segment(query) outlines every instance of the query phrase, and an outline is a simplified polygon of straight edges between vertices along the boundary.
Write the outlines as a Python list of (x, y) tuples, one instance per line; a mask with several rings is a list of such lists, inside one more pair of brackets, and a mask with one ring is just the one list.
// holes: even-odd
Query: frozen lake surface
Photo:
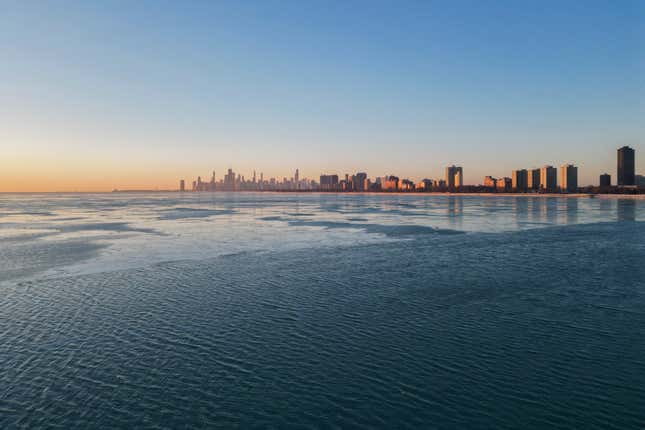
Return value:
[(259, 193), (115, 194), (0, 194), (0, 428), (146, 428), (211, 427), (233, 428), (644, 428), (645, 418), (645, 200), (573, 198)]

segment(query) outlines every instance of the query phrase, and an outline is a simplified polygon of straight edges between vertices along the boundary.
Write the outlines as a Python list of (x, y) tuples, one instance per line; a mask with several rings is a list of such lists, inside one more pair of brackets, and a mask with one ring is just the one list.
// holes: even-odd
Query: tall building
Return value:
[(578, 183), (577, 179), (578, 175), (578, 170), (576, 166), (569, 164), (560, 167), (560, 186), (562, 191), (572, 193), (577, 191), (578, 187)]
[(491, 176), (485, 176), (483, 186), (489, 188), (495, 188), (497, 179)]
[(399, 178), (395, 176), (389, 176), (383, 185), (383, 190), (395, 191), (399, 189)]
[(353, 187), (354, 191), (366, 191), (366, 186), (367, 174), (362, 172), (358, 172), (360, 173), (356, 173), (353, 177)]
[(238, 181), (240, 180), (236, 181), (236, 177), (234, 172), (229, 168), (224, 178), (224, 189), (228, 191), (232, 191), (235, 190), (236, 186), (236, 182), (240, 182)]
[(423, 179), (423, 180), (419, 182), (416, 186), (417, 191), (418, 190), (426, 191), (430, 191), (432, 190), (433, 182), (431, 179)]
[(610, 187), (611, 185), (611, 175), (606, 173), (600, 175), (599, 182), (600, 187)]
[(463, 185), (463, 171), (461, 167), (458, 167), (458, 169), (455, 174), (455, 188), (461, 188)]
[(512, 179), (507, 177), (503, 177), (496, 180), (496, 186), (499, 191), (508, 191), (511, 189), (512, 183)]
[(545, 191), (552, 192), (556, 191), (557, 187), (557, 172), (556, 168), (546, 165), (548, 166), (543, 166), (540, 170), (540, 189)]
[(528, 187), (528, 172), (525, 168), (520, 170), (514, 170), (512, 173), (512, 189), (519, 191), (526, 191)]
[(635, 185), (635, 150), (627, 146), (617, 149), (617, 185), (621, 186), (630, 185)]
[(179, 187), (180, 191), (184, 192), (185, 190), (185, 181), (186, 180), (182, 179), (180, 181)]
[(527, 183), (527, 188), (530, 190), (539, 190), (540, 186), (540, 169), (536, 168), (528, 170)]
[(339, 185), (339, 179), (338, 175), (320, 175), (320, 189), (324, 191), (334, 191), (338, 189)]
[(407, 179), (402, 179), (404, 180), (401, 180), (400, 186), (399, 188), (403, 191), (414, 191), (415, 189), (415, 185), (413, 181)]
[(446, 184), (449, 189), (455, 188), (459, 188), (463, 186), (463, 171), (462, 167), (451, 165), (453, 166), (446, 167)]

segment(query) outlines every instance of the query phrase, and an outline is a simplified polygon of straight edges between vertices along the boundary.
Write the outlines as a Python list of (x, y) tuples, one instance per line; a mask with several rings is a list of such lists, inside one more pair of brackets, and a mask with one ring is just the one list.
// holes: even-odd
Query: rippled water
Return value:
[(577, 198), (298, 194), (176, 194), (0, 195), (0, 428), (187, 428), (645, 428), (645, 201)]

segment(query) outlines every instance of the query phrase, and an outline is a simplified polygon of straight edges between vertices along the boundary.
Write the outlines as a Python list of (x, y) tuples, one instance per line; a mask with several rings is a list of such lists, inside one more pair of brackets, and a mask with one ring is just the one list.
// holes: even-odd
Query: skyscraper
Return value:
[(185, 181), (186, 180), (182, 179), (180, 181), (179, 187), (180, 191), (184, 192), (185, 190)]
[(617, 185), (621, 186), (630, 185), (635, 185), (635, 150), (627, 146), (617, 149)]
[(528, 170), (527, 184), (527, 188), (531, 190), (539, 190), (540, 186), (540, 169), (536, 168)]
[(495, 188), (497, 179), (491, 176), (485, 176), (483, 186), (489, 188)]
[(525, 168), (520, 170), (514, 170), (512, 173), (512, 189), (519, 191), (526, 191), (528, 187), (528, 172)]
[(496, 187), (498, 191), (508, 191), (511, 189), (512, 183), (512, 179), (507, 177), (503, 177), (496, 180)]
[(234, 172), (229, 168), (227, 173), (224, 178), (224, 189), (227, 191), (231, 191), (235, 190), (236, 186), (236, 178)]
[(600, 175), (599, 183), (600, 187), (610, 187), (611, 185), (611, 175), (610, 175), (606, 173)]
[(338, 175), (320, 175), (320, 189), (326, 191), (334, 191), (338, 189), (339, 184), (339, 180)]
[(367, 178), (367, 174), (362, 172), (361, 172), (354, 174), (353, 181), (353, 187), (354, 191), (366, 191), (366, 186), (365, 188)]
[(462, 167), (451, 165), (453, 166), (446, 167), (446, 184), (449, 189), (455, 188), (459, 188), (463, 186), (463, 171)]
[(548, 166), (543, 166), (540, 170), (540, 189), (550, 192), (554, 192), (557, 187), (557, 172), (556, 168), (546, 165)]
[(389, 191), (395, 191), (399, 189), (399, 178), (395, 176), (391, 175), (387, 177), (387, 178), (383, 185), (382, 185), (384, 190)]
[(576, 192), (578, 188), (577, 173), (577, 167), (571, 164), (567, 164), (560, 167), (560, 184), (562, 192)]
[(461, 188), (463, 185), (463, 171), (461, 167), (458, 167), (454, 177), (455, 179), (455, 188)]

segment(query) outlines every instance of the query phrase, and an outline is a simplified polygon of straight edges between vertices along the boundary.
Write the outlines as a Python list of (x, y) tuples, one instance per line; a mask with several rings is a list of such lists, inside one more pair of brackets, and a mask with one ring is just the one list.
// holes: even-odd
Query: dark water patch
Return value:
[[(62, 233), (69, 233), (89, 231), (127, 232), (148, 233), (146, 234), (166, 235), (164, 233), (152, 228), (135, 227), (125, 222), (111, 222), (95, 223), (66, 224), (48, 223), (37, 224), (34, 228), (39, 230), (44, 229), (49, 231), (37, 231), (33, 233), (28, 233), (20, 234), (3, 239), (3, 242), (17, 242), (33, 240), (46, 237), (55, 236)], [(2, 223), (1, 226), (19, 228), (25, 228), (25, 223)], [(85, 218), (69, 218), (73, 220)]]
[(47, 232), (42, 232), (24, 233), (18, 234), (0, 239), (0, 247), (2, 243), (8, 245), (14, 243), (34, 241), (38, 239), (54, 235), (56, 232), (45, 231)]
[(136, 232), (163, 235), (163, 233), (151, 228), (135, 227), (125, 222), (106, 222), (102, 223), (88, 223), (64, 225), (60, 226), (57, 225), (51, 226), (62, 233), (80, 232), (83, 231), (100, 231), (123, 232)]
[(66, 240), (64, 241), (14, 241), (8, 246), (0, 246), (0, 281), (25, 278), (55, 268), (78, 263), (96, 257), (99, 251), (108, 246), (93, 241), (83, 240)]
[(364, 207), (359, 206), (355, 207), (348, 207), (332, 209), (324, 209), (327, 211), (347, 215), (375, 214), (382, 215), (395, 215), (405, 217), (423, 217), (432, 216), (432, 215), (416, 208), (413, 210), (400, 209), (384, 207)]
[(352, 213), (357, 213), (376, 214), (385, 212), (389, 212), (385, 209), (381, 207), (375, 207), (371, 206), (359, 207), (361, 206), (353, 208), (349, 207), (347, 207), (340, 212), (343, 213), (347, 214)]
[(192, 218), (202, 218), (219, 215), (229, 215), (237, 213), (232, 209), (213, 209), (191, 208), (182, 207), (178, 208), (174, 208), (161, 211), (163, 213), (157, 218), (161, 220), (174, 220)]
[(360, 229), (370, 233), (377, 233), (392, 237), (445, 234), (463, 234), (463, 232), (455, 230), (434, 228), (434, 227), (414, 225), (388, 225), (364, 223), (357, 223), (330, 221), (291, 220), (288, 220), (289, 225), (296, 226), (302, 226), (323, 227), (329, 229)]
[(289, 216), (296, 217), (311, 217), (315, 215), (313, 213), (295, 212), (288, 212), (284, 214)]
[(47, 211), (9, 211), (7, 212), (0, 212), (0, 217), (13, 216), (32, 216), (51, 217), (56, 215), (55, 213)]
[(397, 205), (397, 206), (409, 208), (413, 208), (413, 209), (417, 208), (417, 205), (411, 203), (399, 202), (395, 204)]
[(378, 233), (393, 237), (402, 236), (434, 235), (447, 235), (464, 234), (463, 231), (448, 229), (441, 229), (433, 227), (413, 225), (389, 225), (367, 224), (363, 226), (368, 233)]
[(382, 212), (383, 214), (392, 215), (397, 215), (403, 217), (424, 217), (433, 216), (433, 214), (428, 213), (414, 209), (416, 210), (412, 211), (395, 209), (389, 209), (391, 210), (386, 210)]
[(268, 221), (287, 221), (287, 219), (281, 216), (263, 216), (265, 217), (260, 217), (259, 220)]
[(56, 214), (52, 212), (46, 211), (24, 211), (17, 214), (20, 215), (36, 216), (51, 217), (56, 215)]

